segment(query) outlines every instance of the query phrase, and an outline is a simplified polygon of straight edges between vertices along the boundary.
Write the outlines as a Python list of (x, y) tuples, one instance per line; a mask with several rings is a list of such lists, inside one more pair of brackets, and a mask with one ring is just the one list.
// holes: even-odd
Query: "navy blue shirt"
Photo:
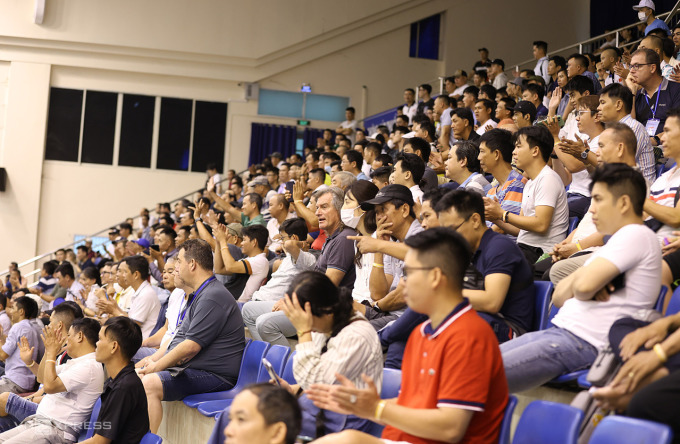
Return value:
[(514, 324), (526, 331), (530, 331), (533, 324), (535, 290), (533, 285), (533, 273), (523, 254), (515, 242), (508, 237), (488, 229), (483, 235), (479, 246), (472, 257), (472, 263), (479, 272), (485, 276), (498, 273), (506, 274), (511, 276), (510, 286), (504, 302), (500, 310), (500, 314)]
[[(660, 120), (659, 124), (656, 130), (655, 135), (662, 132), (668, 111), (680, 106), (680, 84), (668, 80), (664, 78), (661, 83), (659, 88), (650, 99), (642, 88), (635, 96), (635, 110), (636, 118), (643, 126), (646, 125), (647, 121), (653, 117)], [(653, 111), (657, 100), (658, 95), (658, 105), (654, 114)]]

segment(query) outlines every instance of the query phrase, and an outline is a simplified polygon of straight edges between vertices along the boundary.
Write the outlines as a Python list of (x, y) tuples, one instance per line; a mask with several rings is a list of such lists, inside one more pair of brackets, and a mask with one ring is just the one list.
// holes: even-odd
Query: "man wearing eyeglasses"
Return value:
[(661, 76), (660, 59), (655, 50), (643, 48), (634, 52), (631, 58), (631, 71), (629, 75), (635, 95), (634, 103), (635, 117), (640, 123), (644, 125), (650, 138), (650, 142), (654, 146), (660, 145), (660, 134), (662, 133), (668, 111), (680, 106), (680, 84), (668, 80)]

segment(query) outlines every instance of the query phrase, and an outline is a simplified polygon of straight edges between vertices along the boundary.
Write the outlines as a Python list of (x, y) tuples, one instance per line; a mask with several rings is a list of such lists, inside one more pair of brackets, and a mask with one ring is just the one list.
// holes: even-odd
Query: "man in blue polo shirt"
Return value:
[(635, 117), (646, 129), (653, 147), (661, 144), (658, 134), (662, 133), (668, 111), (680, 106), (680, 84), (672, 82), (662, 77), (659, 56), (653, 49), (642, 48), (633, 53), (631, 59), (631, 72), (630, 77), (638, 89), (635, 95)]

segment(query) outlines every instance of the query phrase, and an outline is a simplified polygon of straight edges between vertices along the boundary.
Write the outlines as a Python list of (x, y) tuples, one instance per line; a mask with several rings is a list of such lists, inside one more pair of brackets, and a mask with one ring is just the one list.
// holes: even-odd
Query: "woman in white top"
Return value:
[(337, 384), (336, 374), (342, 374), (360, 387), (366, 386), (361, 374), (366, 375), (374, 381), (379, 391), (382, 384), (382, 372), (383, 368), (382, 351), (376, 331), (363, 316), (354, 310), (349, 289), (336, 287), (324, 273), (313, 271), (306, 271), (299, 274), (285, 296), (283, 311), (297, 331), (298, 339), (297, 352), (294, 358), (293, 371), (297, 384), (291, 386), (282, 381), (282, 385), (292, 393), (298, 395), (303, 412), (302, 435), (317, 436), (345, 429), (370, 430), (373, 426), (372, 422), (352, 416), (347, 416), (328, 411), (319, 410), (302, 392), (314, 383)]
[[(373, 199), (379, 191), (378, 187), (369, 181), (363, 180), (358, 180), (351, 185), (345, 193), (344, 204), (341, 210), (341, 216), (343, 224), (356, 230), (363, 236), (369, 236), (374, 235), (376, 228), (376, 223), (375, 212), (372, 210), (368, 212), (363, 211), (360, 206), (364, 202)], [(373, 263), (374, 254), (370, 253), (361, 255), (358, 251), (355, 243), (355, 253), (357, 253), (357, 258), (355, 261), (356, 277), (352, 294), (353, 299), (358, 303), (365, 301), (371, 302), (369, 284), (371, 269)]]
[(79, 297), (75, 301), (83, 310), (87, 316), (93, 316), (98, 313), (96, 302), (99, 298), (95, 293), (98, 288), (100, 288), (100, 274), (98, 269), (94, 267), (87, 267), (82, 270), (78, 279), (80, 283), (84, 288), (81, 295), (75, 295)]

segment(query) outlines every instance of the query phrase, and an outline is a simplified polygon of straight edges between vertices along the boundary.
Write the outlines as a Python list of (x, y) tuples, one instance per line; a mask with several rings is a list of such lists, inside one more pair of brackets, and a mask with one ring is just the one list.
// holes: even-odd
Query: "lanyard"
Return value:
[(651, 108), (651, 106), (647, 94), (644, 94), (646, 101), (652, 112), (652, 119), (655, 119), (655, 115), (657, 107), (658, 107), (658, 103), (661, 92), (661, 85), (659, 85), (659, 87), (656, 93), (657, 95), (656, 102), (654, 108)]
[(212, 276), (204, 282), (193, 295), (189, 295), (189, 297), (185, 308), (178, 313), (178, 317), (176, 323), (176, 332), (183, 322), (183, 320), (192, 303), (204, 288), (211, 282), (216, 279), (215, 276)]

